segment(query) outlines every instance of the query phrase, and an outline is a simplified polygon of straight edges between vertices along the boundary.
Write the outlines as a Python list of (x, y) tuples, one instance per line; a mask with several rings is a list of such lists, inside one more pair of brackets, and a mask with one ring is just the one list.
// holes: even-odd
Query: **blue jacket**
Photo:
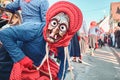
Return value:
[(26, 22), (31, 22), (32, 24), (36, 22), (40, 22), (38, 23), (43, 22), (45, 22), (45, 19), (46, 11), (48, 8), (49, 7), (48, 0), (32, 0), (28, 3), (23, 0), (15, 0), (15, 2), (13, 2), (7, 5), (6, 8), (7, 9), (13, 11), (13, 12), (18, 10), (19, 9), (23, 10), (22, 11), (21, 16), (22, 14), (23, 23)]
[[(45, 54), (45, 39), (44, 41), (42, 33), (43, 29), (43, 28), (45, 25), (45, 15), (48, 8), (48, 1), (46, 0), (31, 0), (31, 2), (29, 3), (27, 3), (23, 0), (15, 0), (15, 2), (13, 2), (7, 5), (6, 8), (7, 9), (14, 11), (18, 10), (20, 7), (22, 11), (22, 17), (23, 21), (21, 25), (19, 25), (5, 29), (0, 31), (0, 40), (4, 45), (5, 49), (9, 52), (9, 54), (14, 62), (16, 62), (20, 60), (26, 55), (28, 56), (34, 61), (35, 65), (39, 65), (41, 61), (42, 57), (43, 58)], [(19, 41), (23, 42), (22, 49), (19, 47), (17, 43)]]

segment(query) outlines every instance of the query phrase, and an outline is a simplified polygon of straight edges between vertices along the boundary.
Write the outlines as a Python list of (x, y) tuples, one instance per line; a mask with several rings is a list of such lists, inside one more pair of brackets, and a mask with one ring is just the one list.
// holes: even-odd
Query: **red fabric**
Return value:
[[(46, 60), (42, 66), (41, 66), (40, 70), (37, 70), (33, 67), (32, 69), (26, 68), (22, 65), (19, 63), (15, 63), (11, 72), (10, 79), (11, 80), (51, 80), (49, 79), (48, 66), (47, 62)], [(58, 66), (55, 62), (50, 59), (49, 60), (50, 68), (53, 80), (54, 79), (55, 80), (59, 80), (57, 76), (58, 70), (59, 72), (59, 67)], [(45, 74), (46, 73), (48, 74)]]
[(99, 47), (97, 42), (96, 44), (95, 42), (95, 49), (97, 49)]
[(78, 36), (78, 41), (80, 41), (80, 36)]
[[(54, 79), (58, 76), (57, 75), (59, 69), (58, 65), (54, 64), (56, 63), (54, 62), (50, 59), (49, 58), (49, 63), (52, 76)], [(48, 68), (47, 59), (44, 63), (44, 64), (40, 69), (45, 71), (45, 72), (49, 73)]]
[(21, 73), (23, 66), (22, 67), (19, 63), (15, 63), (12, 70), (10, 76), (11, 74), (10, 79), (11, 80), (21, 80)]
[(32, 0), (23, 0), (28, 3)]
[(50, 80), (48, 77), (44, 76), (43, 76), (38, 79), (39, 80)]
[(40, 77), (39, 71), (35, 70), (29, 70), (29, 69), (24, 67), (18, 63), (15, 63), (11, 72), (10, 79), (11, 80), (37, 80), (35, 79)]
[(59, 40), (58, 42), (54, 43), (50, 44), (52, 43), (49, 43), (50, 50), (55, 53), (56, 53), (55, 55), (57, 55), (57, 51), (57, 49), (55, 48), (60, 47), (64, 47), (69, 45), (70, 41), (75, 33), (80, 29), (83, 19), (82, 13), (80, 9), (78, 7), (71, 3), (66, 1), (60, 1), (56, 3), (51, 6), (47, 12), (46, 17), (46, 24), (44, 28), (43, 35), (44, 35), (44, 39), (48, 42), (46, 38), (47, 38), (46, 34), (46, 30), (47, 32), (49, 22), (53, 16), (57, 15), (58, 13), (62, 12), (66, 13), (69, 17), (70, 21), (69, 29), (67, 33), (64, 35), (63, 39)]
[(31, 69), (33, 65), (33, 61), (28, 57), (26, 56), (21, 60), (18, 62), (26, 68), (30, 68)]
[(3, 13), (1, 19), (8, 19), (9, 18), (7, 14), (5, 13)]

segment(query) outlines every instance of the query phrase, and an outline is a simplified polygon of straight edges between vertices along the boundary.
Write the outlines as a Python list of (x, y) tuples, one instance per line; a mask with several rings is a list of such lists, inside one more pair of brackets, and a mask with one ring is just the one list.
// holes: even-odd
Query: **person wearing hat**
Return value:
[(88, 33), (88, 37), (89, 35), (88, 40), (90, 51), (90, 55), (94, 56), (94, 51), (96, 47), (97, 40), (97, 36), (99, 31), (99, 29), (97, 25), (96, 21), (93, 21), (90, 23), (90, 27)]
[[(67, 56), (66, 54), (71, 51), (72, 46), (71, 39), (72, 41), (74, 34), (75, 36), (77, 32), (81, 27), (83, 19), (82, 13), (80, 9), (75, 5), (69, 2), (65, 1), (61, 1), (55, 4), (50, 8), (49, 9), (47, 12), (46, 17), (46, 27), (45, 25), (43, 34), (46, 41), (47, 41), (51, 52), (53, 52), (56, 57), (60, 60), (60, 68), (58, 74), (58, 76), (59, 80), (64, 80), (69, 63), (69, 60), (66, 60), (66, 56)], [(64, 50), (66, 49), (67, 46), (68, 48), (68, 50)]]

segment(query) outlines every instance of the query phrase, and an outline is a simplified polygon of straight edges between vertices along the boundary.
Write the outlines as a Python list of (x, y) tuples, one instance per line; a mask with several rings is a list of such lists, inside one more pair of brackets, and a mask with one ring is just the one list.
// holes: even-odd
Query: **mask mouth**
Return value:
[(48, 30), (47, 33), (47, 41), (50, 43), (54, 43), (59, 41), (59, 40), (63, 37), (58, 34), (60, 33), (54, 33), (56, 34), (53, 33), (55, 35), (51, 35), (52, 33), (52, 30)]

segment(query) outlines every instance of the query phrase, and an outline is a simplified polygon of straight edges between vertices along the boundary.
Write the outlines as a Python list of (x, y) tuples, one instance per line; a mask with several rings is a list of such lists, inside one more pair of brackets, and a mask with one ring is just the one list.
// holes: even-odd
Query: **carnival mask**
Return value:
[(64, 35), (65, 35), (69, 28), (69, 20), (68, 16), (64, 13), (60, 12), (62, 13), (57, 14), (56, 16), (52, 17), (49, 24), (48, 23), (48, 28), (46, 33), (47, 37), (47, 41), (51, 43), (54, 43), (60, 40), (60, 38), (61, 40)]

